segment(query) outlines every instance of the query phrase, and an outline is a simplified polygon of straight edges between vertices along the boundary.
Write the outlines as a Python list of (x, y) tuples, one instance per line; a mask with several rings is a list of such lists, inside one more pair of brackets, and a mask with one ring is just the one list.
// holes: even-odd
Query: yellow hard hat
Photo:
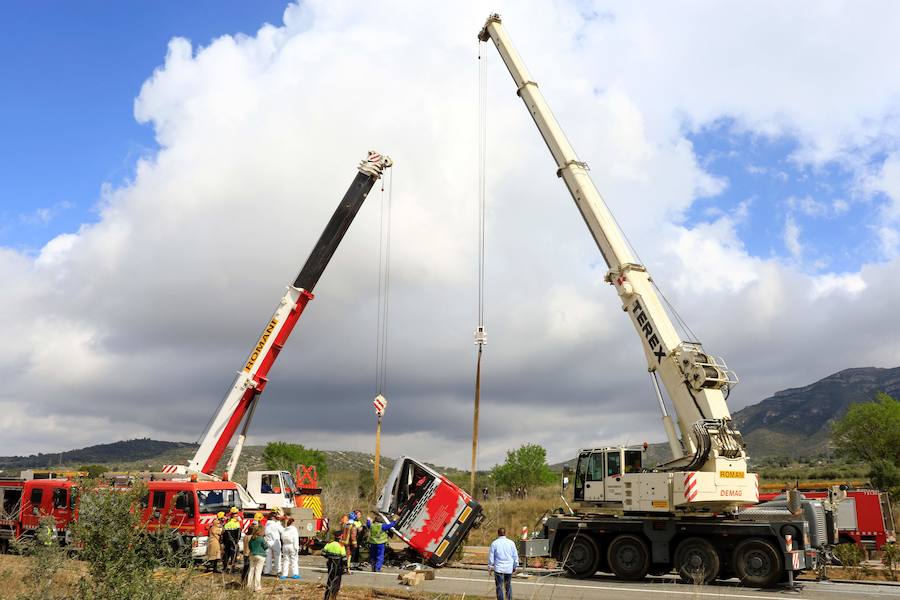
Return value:
[(271, 510), (272, 514), (281, 514), (282, 511), (281, 508), (276, 506)]
[(231, 513), (229, 514), (236, 514), (240, 511), (235, 507), (231, 507), (229, 512)]
[(259, 512), (257, 512), (254, 516), (254, 520), (259, 521), (261, 521), (263, 518), (263, 514)]
[(217, 513), (216, 517), (219, 519), (221, 519), (225, 517), (225, 513), (220, 511), (220, 512)]

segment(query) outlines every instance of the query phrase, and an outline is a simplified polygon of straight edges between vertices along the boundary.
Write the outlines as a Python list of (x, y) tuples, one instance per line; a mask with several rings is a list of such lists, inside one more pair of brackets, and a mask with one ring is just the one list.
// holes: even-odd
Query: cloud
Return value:
[[(397, 1), (355, 6), (315, 1), (287, 7), (282, 25), (262, 27), (255, 35), (218, 38), (202, 48), (176, 37), (135, 101), (135, 118), (154, 128), (160, 151), (139, 161), (131, 181), (99, 192), (97, 221), (49, 241), (35, 257), (0, 248), (0, 276), (9, 286), (0, 297), (0, 337), (0, 368), (6, 376), (0, 406), (5, 407), (0, 453), (48, 451), (139, 435), (187, 440), (198, 436), (287, 284), (298, 270), (369, 148), (392, 154), (394, 216), (388, 387), (383, 450), (459, 466), (468, 464), (474, 370), (476, 105), (474, 37), (486, 14), (481, 4), (460, 4), (433, 20)], [(897, 12), (834, 5), (828, 12), (784, 4), (655, 5), (653, 11), (616, 4), (609, 19), (586, 19), (580, 4), (511, 3), (502, 9), (507, 27), (619, 222), (665, 294), (713, 354), (726, 356), (743, 381), (730, 400), (734, 409), (849, 366), (897, 366), (900, 350), (886, 323), (900, 290), (900, 263), (896, 258), (865, 265), (856, 273), (805, 275), (790, 261), (751, 255), (736, 233), (750, 204), (700, 225), (687, 220), (688, 209), (700, 197), (712, 200), (732, 182), (704, 170), (686, 133), (728, 116), (753, 135), (795, 138), (797, 162), (845, 161), (855, 147), (898, 139), (893, 120), (900, 77), (886, 77), (879, 57), (897, 55)], [(640, 344), (604, 277), (606, 268), (495, 52), (488, 46), (489, 87), (487, 189), (486, 309), (489, 344), (484, 358), (481, 464), (502, 460), (506, 450), (528, 440), (544, 443), (554, 461), (568, 458), (582, 445), (663, 439)], [(380, 190), (375, 190), (359, 214), (275, 366), (252, 428), (252, 440), (287, 439), (319, 447), (370, 450), (372, 443)], [(784, 240), (796, 257), (802, 251), (799, 226), (789, 218)], [(893, 163), (885, 163), (878, 186), (893, 194)]]
[(785, 220), (784, 235), (784, 243), (790, 254), (797, 260), (801, 257), (803, 250), (803, 246), (800, 240), (801, 231), (792, 215), (788, 215)]

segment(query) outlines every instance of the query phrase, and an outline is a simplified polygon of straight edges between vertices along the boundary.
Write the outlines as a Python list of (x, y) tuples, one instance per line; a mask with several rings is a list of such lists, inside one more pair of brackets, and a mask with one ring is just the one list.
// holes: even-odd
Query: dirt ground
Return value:
[[(190, 580), (186, 596), (190, 600), (222, 600), (246, 598), (251, 595), (237, 587), (237, 576), (181, 571), (157, 572), (159, 578), (181, 577), (188, 576)], [(30, 558), (13, 555), (0, 555), (0, 599), (33, 598), (30, 582), (26, 582)], [(461, 595), (439, 595), (401, 590), (363, 589), (346, 586), (340, 592), (339, 600), (463, 600)], [(281, 582), (273, 578), (264, 578), (262, 597), (298, 600), (321, 600), (325, 589), (318, 582)], [(79, 579), (85, 571), (83, 563), (70, 559), (54, 582), (54, 597), (71, 598)]]

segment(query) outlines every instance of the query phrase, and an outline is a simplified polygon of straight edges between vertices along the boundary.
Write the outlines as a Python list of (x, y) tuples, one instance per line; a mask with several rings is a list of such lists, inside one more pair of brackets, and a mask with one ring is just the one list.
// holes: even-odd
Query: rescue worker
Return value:
[(300, 579), (299, 564), (299, 532), (293, 524), (295, 519), (288, 517), (285, 521), (283, 529), (281, 533), (281, 568), (280, 579), (285, 580), (289, 575), (293, 579)]
[(357, 544), (358, 529), (355, 524), (355, 513), (352, 512), (342, 518), (342, 527), (340, 540), (344, 546), (348, 553), (347, 572), (351, 572), (353, 549)]
[(206, 558), (208, 563), (207, 568), (207, 572), (220, 573), (218, 566), (222, 555), (221, 540), (223, 532), (223, 524), (225, 512), (218, 512), (215, 520), (210, 525), (208, 529), (207, 551)]
[(373, 522), (369, 519), (369, 534), (368, 538), (369, 548), (369, 558), (373, 572), (380, 572), (384, 563), (385, 553), (385, 547), (388, 540), (388, 532), (396, 526), (397, 522), (393, 521), (388, 523)]
[(229, 513), (229, 518), (223, 527), (224, 532), (223, 537), (224, 546), (223, 571), (231, 573), (234, 569), (241, 533), (241, 521), (239, 511), (236, 507), (231, 507)]
[(324, 600), (336, 600), (341, 586), (341, 581), (344, 568), (344, 564), (347, 554), (343, 541), (339, 538), (337, 538), (325, 545), (322, 551), (322, 555), (326, 558), (327, 566), (327, 580), (325, 588)]
[(272, 512), (265, 526), (265, 536), (267, 544), (267, 552), (264, 570), (264, 574), (274, 576), (278, 576), (278, 572), (281, 564), (281, 533), (283, 529), (281, 521), (281, 513), (280, 509), (276, 507)]
[(251, 563), (251, 554), (249, 544), (251, 540), (252, 531), (262, 528), (263, 513), (257, 512), (254, 516), (250, 527), (244, 536), (242, 546), (243, 564), (241, 577), (242, 583), (245, 587), (248, 587), (248, 580)]
[(251, 566), (248, 578), (248, 588), (253, 592), (258, 592), (262, 590), (261, 579), (262, 574), (267, 555), (268, 544), (262, 527), (255, 527), (250, 536), (249, 548), (250, 552), (250, 562)]

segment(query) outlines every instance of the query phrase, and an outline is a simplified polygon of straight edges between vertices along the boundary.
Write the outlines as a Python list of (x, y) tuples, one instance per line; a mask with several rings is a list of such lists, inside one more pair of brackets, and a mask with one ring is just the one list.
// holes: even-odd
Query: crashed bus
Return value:
[(483, 519), (482, 507), (470, 495), (444, 476), (415, 459), (404, 456), (399, 459), (390, 474), (377, 502), (377, 510), (387, 522), (396, 521), (393, 531), (412, 549), (421, 555), (425, 562), (435, 567), (443, 566), (453, 554), (465, 538), (470, 529)]

